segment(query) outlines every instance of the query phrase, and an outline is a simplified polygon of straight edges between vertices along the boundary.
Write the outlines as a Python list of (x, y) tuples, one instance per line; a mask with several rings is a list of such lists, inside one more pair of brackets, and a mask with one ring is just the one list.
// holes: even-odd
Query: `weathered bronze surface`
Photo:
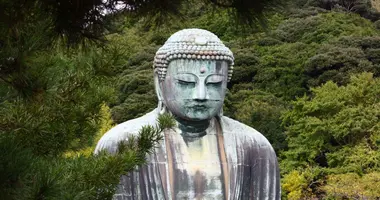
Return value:
[(97, 145), (96, 152), (106, 149), (113, 154), (116, 150), (118, 142), (124, 140), (131, 135), (137, 134), (140, 128), (145, 125), (154, 125), (159, 114), (165, 112), (172, 113), (177, 122), (177, 127), (164, 132), (164, 139), (151, 155), (147, 155), (147, 165), (141, 166), (133, 172), (121, 177), (120, 185), (114, 199), (123, 200), (142, 199), (146, 200), (179, 199), (204, 200), (213, 199), (243, 199), (280, 199), (280, 189), (279, 170), (276, 156), (267, 139), (254, 129), (222, 115), (222, 107), (227, 84), (232, 74), (233, 56), (229, 49), (225, 47), (215, 35), (207, 31), (198, 29), (185, 29), (174, 34), (157, 53), (154, 64), (157, 95), (160, 103), (157, 109), (139, 118), (128, 121), (118, 125), (103, 136)]

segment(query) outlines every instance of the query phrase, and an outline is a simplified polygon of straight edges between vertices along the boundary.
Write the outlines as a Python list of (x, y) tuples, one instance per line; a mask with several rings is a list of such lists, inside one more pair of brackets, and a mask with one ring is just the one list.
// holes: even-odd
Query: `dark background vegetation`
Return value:
[[(143, 163), (145, 153), (149, 153), (160, 138), (155, 128), (141, 130), (141, 136), (121, 145), (121, 152), (112, 156), (105, 153), (95, 156), (91, 154), (98, 139), (115, 124), (140, 116), (156, 107), (157, 102), (153, 88), (152, 63), (156, 51), (170, 35), (181, 29), (194, 27), (206, 29), (217, 34), (235, 54), (235, 70), (225, 102), (224, 114), (257, 129), (269, 139), (278, 155), (281, 167), (283, 199), (380, 199), (380, 190), (377, 185), (380, 178), (380, 78), (380, 5), (379, 1), (355, 0), (320, 0), (256, 1), (240, 0), (220, 1), (216, 0), (120, 1), (1, 0), (0, 5), (0, 150), (0, 193), (3, 199), (111, 199), (120, 175)], [(166, 115), (160, 122), (161, 128), (170, 127), (172, 122)]]

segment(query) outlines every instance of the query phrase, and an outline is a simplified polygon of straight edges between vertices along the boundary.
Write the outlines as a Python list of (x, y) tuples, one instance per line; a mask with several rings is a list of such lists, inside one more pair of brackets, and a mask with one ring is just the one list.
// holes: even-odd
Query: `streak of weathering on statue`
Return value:
[(233, 54), (230, 49), (225, 46), (216, 35), (208, 31), (200, 29), (184, 29), (173, 34), (166, 42), (157, 52), (154, 61), (153, 68), (158, 71), (159, 78), (161, 81), (164, 80), (169, 62), (175, 59), (181, 59), (208, 60), (224, 60), (228, 62), (229, 66), (228, 81), (231, 79), (233, 71), (234, 59)]

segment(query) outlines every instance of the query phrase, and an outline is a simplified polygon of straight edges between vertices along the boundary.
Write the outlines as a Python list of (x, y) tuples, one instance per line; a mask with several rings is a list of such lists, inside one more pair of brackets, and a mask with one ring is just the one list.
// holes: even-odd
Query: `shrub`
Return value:
[[(233, 86), (231, 93), (227, 96), (226, 110), (225, 114), (231, 117), (236, 119), (254, 128), (263, 134), (267, 138), (274, 148), (276, 152), (286, 149), (287, 145), (285, 140), (285, 136), (283, 128), (281, 126), (281, 122), (280, 118), (281, 114), (285, 109), (285, 103), (271, 94), (261, 91), (257, 89), (253, 89), (252, 84), (238, 84)], [(229, 104), (228, 102), (233, 102), (233, 104)]]
[[(379, 123), (380, 111), (378, 95), (380, 90), (379, 83), (379, 79), (373, 78), (373, 75), (369, 73), (364, 73), (352, 77), (348, 86), (340, 86), (330, 81), (320, 87), (312, 89), (313, 97), (311, 98), (306, 97), (300, 98), (293, 102), (293, 109), (288, 111), (283, 114), (283, 122), (286, 127), (287, 138), (289, 146), (289, 150), (284, 152), (286, 159), (289, 168), (293, 167), (309, 165), (317, 165), (323, 167), (338, 168), (344, 172), (353, 171), (361, 173), (366, 173), (370, 169), (380, 169), (376, 162), (380, 155), (377, 150), (379, 147), (377, 143), (380, 124)], [(361, 147), (365, 149), (359, 151)], [(361, 158), (357, 158), (360, 154)]]
[(326, 185), (322, 187), (326, 192), (327, 198), (340, 199), (378, 199), (380, 196), (380, 191), (378, 185), (379, 180), (380, 181), (380, 172), (374, 172), (360, 176), (358, 174), (352, 173), (332, 175), (328, 176)]
[(305, 74), (309, 76), (308, 85), (312, 87), (318, 86), (330, 80), (340, 85), (347, 83), (351, 74), (362, 72), (371, 72), (377, 74), (378, 70), (366, 57), (362, 49), (356, 48), (345, 48), (330, 46), (325, 46), (320, 49), (318, 54), (308, 59), (305, 65)]

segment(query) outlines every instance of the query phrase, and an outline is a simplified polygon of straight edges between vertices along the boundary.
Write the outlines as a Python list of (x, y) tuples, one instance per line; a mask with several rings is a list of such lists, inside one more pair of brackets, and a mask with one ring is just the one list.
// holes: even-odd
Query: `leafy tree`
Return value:
[[(144, 157), (159, 139), (156, 128), (144, 128), (141, 138), (131, 139), (129, 144), (121, 144), (121, 153), (112, 156), (105, 154), (92, 156), (93, 146), (101, 135), (112, 126), (112, 121), (119, 123), (139, 116), (157, 106), (153, 85), (151, 63), (156, 51), (172, 33), (183, 28), (196, 27), (207, 29), (217, 34), (234, 53), (236, 59), (233, 79), (229, 85), (230, 92), (225, 102), (224, 111), (226, 115), (241, 121), (257, 129), (269, 139), (280, 156), (281, 168), (283, 175), (283, 198), (295, 199), (308, 198), (379, 198), (378, 192), (375, 187), (379, 169), (378, 78), (380, 66), (379, 14), (366, 0), (312, 1), (292, 0), (293, 9), (279, 12), (264, 12), (281, 5), (282, 1), (217, 0), (145, 1), (45, 1), (8, 0), (0, 2), (0, 103), (0, 148), (4, 153), (0, 157), (0, 192), (5, 199), (110, 199), (121, 174), (144, 162)], [(245, 26), (265, 22), (266, 28)]]
[(323, 187), (327, 194), (327, 198), (340, 199), (364, 199), (366, 198), (371, 199), (375, 199), (380, 196), (380, 192), (378, 186), (377, 186), (380, 176), (379, 172), (374, 172), (360, 176), (358, 174), (352, 173), (333, 175), (328, 176), (327, 185)]
[(136, 165), (144, 164), (146, 154), (151, 152), (154, 147), (163, 137), (160, 133), (163, 129), (172, 127), (174, 123), (173, 119), (168, 115), (159, 116), (157, 127), (149, 126), (143, 127), (137, 137), (128, 138), (127, 142), (123, 142), (119, 143), (118, 152), (114, 155), (110, 155), (105, 152), (95, 155), (80, 155), (68, 157), (59, 157), (51, 158), (43, 156), (36, 156), (14, 137), (1, 134), (0, 146), (4, 152), (12, 152), (10, 153), (1, 155), (0, 167), (0, 189), (3, 199), (97, 199), (101, 200), (106, 199), (111, 199), (117, 187), (120, 176), (135, 168)]
[(290, 1), (290, 5), (294, 7), (303, 9), (307, 9), (311, 7), (315, 7), (327, 10), (338, 10), (346, 12), (350, 12), (358, 14), (363, 17), (373, 21), (379, 20), (380, 16), (380, 12), (376, 9), (377, 5), (375, 1), (369, 0), (311, 0), (307, 1), (303, 0), (297, 0), (295, 1)]
[(251, 63), (248, 64), (237, 62), (235, 67), (238, 74), (241, 68), (245, 77), (237, 77), (237, 79), (232, 79), (233, 83), (252, 81), (256, 87), (273, 94), (286, 100), (291, 100), (309, 93), (309, 88), (321, 85), (330, 79), (340, 84), (346, 84), (352, 74), (360, 72), (372, 72), (376, 77), (378, 74), (377, 44), (378, 32), (368, 20), (364, 19), (357, 15), (344, 13), (329, 12), (327, 13), (320, 13), (315, 15), (293, 18), (283, 21), (266, 35), (256, 34), (250, 37), (248, 41), (244, 42), (229, 42), (239, 48), (249, 52), (247, 59), (243, 56), (241, 57), (246, 60), (250, 59)]
[(350, 83), (346, 86), (340, 86), (330, 81), (320, 87), (312, 89), (313, 95), (311, 99), (305, 96), (293, 102), (293, 109), (286, 112), (283, 116), (289, 146), (289, 150), (283, 153), (286, 157), (286, 169), (290, 169), (294, 167), (316, 166), (333, 168), (342, 172), (350, 172), (365, 173), (372, 170), (379, 169), (378, 161), (380, 155), (377, 150), (379, 143), (379, 100), (377, 96), (379, 93), (379, 79), (373, 78), (373, 74), (368, 73), (363, 74), (352, 77)]
[[(380, 115), (379, 104), (379, 78), (374, 78), (372, 73), (363, 73), (351, 77), (347, 86), (340, 86), (330, 81), (317, 88), (311, 88), (312, 96), (299, 98), (292, 103), (292, 108), (284, 113), (282, 117), (289, 148), (281, 154), (284, 158), (281, 164), (284, 175), (284, 190), (291, 200), (293, 196), (316, 195), (320, 197), (346, 198), (373, 198), (378, 197), (377, 190), (367, 185), (375, 184), (376, 179), (358, 178), (357, 175), (368, 177), (373, 173), (378, 172), (380, 155), (378, 151), (379, 145), (379, 119)], [(315, 171), (308, 175), (302, 172), (310, 170)], [(302, 180), (300, 183), (292, 182), (293, 179)]]
[(253, 82), (257, 87), (274, 94), (279, 97), (282, 97), (287, 100), (303, 95), (307, 91), (307, 87), (305, 87), (306, 78), (303, 73), (303, 63), (315, 50), (314, 45), (306, 45), (305, 43), (296, 43), (284, 44), (273, 46), (262, 47), (258, 49), (260, 57), (259, 64), (257, 67), (257, 72), (253, 78)]
[(296, 170), (294, 170), (289, 173), (285, 175), (284, 176), (282, 180), (282, 190), (284, 194), (283, 195), (285, 199), (293, 200), (304, 199), (313, 197), (312, 191), (309, 187), (310, 180), (310, 176), (308, 172), (300, 172)]
[(363, 50), (359, 48), (347, 47), (349, 48), (338, 47), (327, 45), (322, 47), (316, 55), (308, 59), (305, 65), (305, 74), (309, 76), (308, 85), (312, 87), (314, 86), (318, 86), (330, 80), (340, 85), (347, 83), (350, 75), (357, 73), (364, 72), (371, 72), (378, 76), (379, 68), (374, 65), (367, 57)]
[(113, 105), (112, 110), (113, 119), (118, 123), (119, 123), (135, 118), (144, 114), (153, 109), (157, 106), (157, 100), (154, 88), (153, 82), (153, 71), (151, 67), (153, 60), (157, 47), (150, 48), (150, 45), (148, 47), (132, 55), (129, 59), (124, 67), (124, 70), (122, 74), (119, 78), (119, 93), (117, 102)]
[(277, 153), (281, 150), (286, 149), (286, 144), (284, 131), (281, 125), (281, 120), (280, 118), (281, 114), (285, 109), (285, 102), (268, 93), (253, 88), (251, 84), (236, 84), (227, 96), (224, 111), (226, 115), (234, 118), (254, 128), (263, 134), (271, 143)]
[[(189, 1), (159, 1), (155, 0), (127, 1), (97, 1), (59, 0), (55, 1), (45, 0), (32, 1), (20, 0), (12, 1), (6, 0), (0, 3), (0, 147), (3, 151), (0, 167), (1, 188), (2, 198), (9, 199), (110, 199), (122, 174), (132, 169), (137, 165), (144, 163), (145, 154), (150, 152), (160, 138), (159, 131), (168, 126), (142, 128), (140, 137), (130, 140), (129, 144), (121, 144), (119, 154), (111, 156), (104, 154), (92, 156), (89, 152), (99, 136), (109, 127), (109, 115), (101, 107), (106, 103), (114, 106), (116, 101), (127, 104), (144, 96), (150, 102), (155, 102), (154, 95), (144, 94), (152, 89), (151, 85), (142, 88), (137, 96), (128, 90), (137, 89), (135, 84), (145, 84), (150, 78), (143, 76), (136, 79), (130, 75), (140, 74), (136, 71), (145, 70), (149, 61), (136, 57), (135, 61), (122, 57), (125, 55), (130, 56), (142, 51), (126, 49), (126, 47), (140, 47), (141, 43), (135, 41), (123, 47), (126, 43), (116, 44), (105, 43), (105, 39), (123, 40), (116, 37), (121, 29), (113, 29), (122, 21), (114, 21), (126, 14), (131, 18), (143, 17), (158, 25), (169, 17), (180, 16), (179, 8)], [(263, 19), (262, 11), (274, 6), (277, 0), (265, 1), (232, 1), (204, 1), (228, 10), (236, 17), (241, 16), (249, 17), (248, 22)], [(117, 74), (122, 72), (125, 79), (120, 84), (121, 91), (127, 92), (118, 98), (115, 93)], [(163, 37), (158, 37), (148, 31), (146, 42), (154, 41), (160, 43)], [(150, 104), (138, 108), (132, 112), (141, 114)], [(172, 124), (167, 118), (166, 125)], [(142, 61), (145, 66), (137, 66)], [(76, 151), (81, 154), (75, 157)], [(133, 24), (133, 19), (128, 22)]]

